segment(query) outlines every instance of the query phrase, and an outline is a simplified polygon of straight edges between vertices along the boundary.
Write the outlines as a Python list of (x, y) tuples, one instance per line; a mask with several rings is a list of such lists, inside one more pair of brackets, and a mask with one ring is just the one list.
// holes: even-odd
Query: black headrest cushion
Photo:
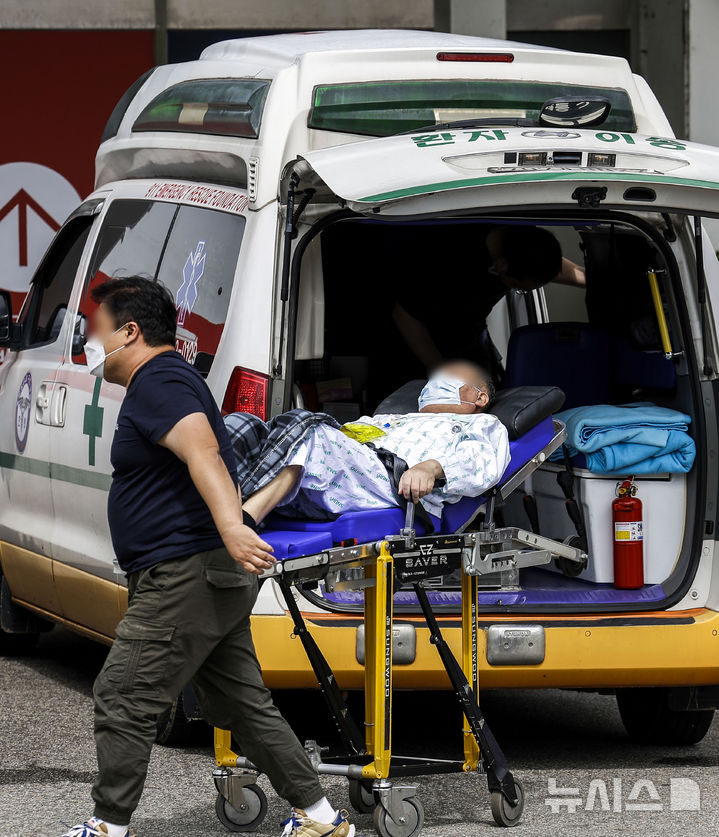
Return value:
[[(564, 393), (558, 387), (546, 386), (522, 386), (498, 391), (495, 402), (488, 412), (495, 415), (507, 429), (509, 439), (513, 440), (521, 436), (544, 419), (561, 409), (565, 399)], [(382, 401), (377, 408), (374, 414), (397, 414), (418, 412), (417, 402), (419, 394), (425, 384), (425, 380), (413, 380), (404, 385)]]
[(509, 439), (513, 440), (523, 435), (544, 419), (561, 410), (565, 400), (564, 393), (558, 387), (544, 386), (522, 386), (498, 391), (496, 399), (489, 412), (495, 415), (507, 429)]

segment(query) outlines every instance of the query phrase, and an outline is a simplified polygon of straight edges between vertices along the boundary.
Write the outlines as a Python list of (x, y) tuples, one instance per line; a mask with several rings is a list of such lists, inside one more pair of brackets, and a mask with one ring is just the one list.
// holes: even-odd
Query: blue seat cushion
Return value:
[(565, 409), (592, 404), (620, 403), (629, 399), (635, 389), (667, 391), (673, 390), (676, 384), (675, 364), (660, 351), (645, 351), (630, 345), (628, 341), (595, 324), (570, 322), (554, 322), (524, 326), (512, 331), (507, 351), (506, 387), (525, 387), (531, 385), (553, 385), (560, 388), (566, 395)]
[(523, 326), (513, 331), (508, 344), (505, 383), (508, 388), (530, 385), (552, 385), (560, 388), (566, 396), (565, 408), (600, 403), (611, 403), (613, 388), (614, 337), (603, 328), (588, 323), (558, 322)]
[(663, 352), (657, 351), (642, 351), (632, 346), (622, 338), (617, 338), (616, 342), (614, 376), (617, 384), (630, 387), (640, 387), (652, 390), (672, 390), (676, 384), (676, 371), (673, 361), (667, 358)]

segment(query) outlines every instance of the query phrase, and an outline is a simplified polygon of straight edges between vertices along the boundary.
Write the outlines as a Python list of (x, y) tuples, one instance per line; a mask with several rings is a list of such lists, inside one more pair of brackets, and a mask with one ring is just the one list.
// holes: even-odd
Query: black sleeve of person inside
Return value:
[[(555, 236), (544, 228), (522, 223), (497, 225), (475, 224), (444, 225), (414, 228), (414, 238), (404, 241), (403, 256), (406, 261), (405, 280), (398, 285), (397, 302), (410, 314), (432, 329), (440, 342), (443, 334), (454, 335), (452, 343), (460, 330), (468, 344), (472, 339), (471, 332), (485, 329), (487, 316), (510, 289), (525, 291), (540, 287), (558, 276), (562, 268), (561, 246)], [(418, 230), (425, 240), (421, 241), (416, 238)]]
[[(491, 264), (486, 245), (486, 236), (491, 228), (489, 224), (472, 223), (427, 225), (422, 224), (401, 226), (393, 231), (392, 239), (387, 238), (384, 255), (385, 268), (390, 267), (393, 275), (397, 303), (411, 315), (426, 325), (434, 324), (441, 329), (445, 318), (454, 311), (459, 319), (465, 315), (459, 309), (472, 311), (475, 319), (479, 316), (482, 322), (495, 303), (506, 292), (503, 285), (497, 296), (497, 278), (486, 272)], [(477, 310), (486, 306), (486, 312)]]

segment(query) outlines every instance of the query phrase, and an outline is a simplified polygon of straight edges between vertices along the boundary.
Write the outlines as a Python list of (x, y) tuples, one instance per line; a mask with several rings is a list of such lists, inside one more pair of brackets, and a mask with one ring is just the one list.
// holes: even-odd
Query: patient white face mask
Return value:
[[(426, 406), (439, 404), (441, 405), (454, 404), (458, 405), (464, 403), (476, 406), (475, 401), (467, 401), (460, 398), (460, 390), (467, 384), (460, 379), (447, 376), (438, 376), (429, 379), (422, 390), (418, 400), (418, 406), (420, 411)], [(479, 395), (483, 390), (473, 387)]]
[[(92, 374), (98, 377), (103, 377), (105, 362), (106, 358), (126, 347), (122, 345), (106, 354), (104, 347), (104, 343), (95, 338), (91, 338), (85, 343), (84, 348), (87, 364), (88, 371)], [(109, 336), (112, 336), (126, 327), (127, 323), (116, 330)]]

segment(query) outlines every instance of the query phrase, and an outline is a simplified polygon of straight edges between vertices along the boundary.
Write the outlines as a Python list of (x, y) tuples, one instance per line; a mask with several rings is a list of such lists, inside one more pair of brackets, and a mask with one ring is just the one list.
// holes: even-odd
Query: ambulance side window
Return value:
[[(110, 205), (103, 220), (89, 268), (79, 306), (77, 330), (89, 318), (96, 306), (90, 295), (93, 288), (109, 279), (137, 275), (156, 279), (168, 235), (178, 208), (176, 204), (144, 200), (118, 199)], [(73, 363), (86, 364), (84, 351), (73, 352)]]
[(34, 276), (30, 291), (21, 311), (18, 321), (23, 325), (24, 347), (53, 343), (57, 339), (67, 311), (68, 304), (93, 219), (89, 216), (81, 216), (71, 220), (61, 229), (43, 258)]
[(203, 374), (207, 374), (215, 356), (225, 323), (240, 248), (245, 226), (245, 217), (233, 213), (185, 205), (181, 205), (172, 227), (157, 277), (174, 294), (177, 310), (176, 350)]

